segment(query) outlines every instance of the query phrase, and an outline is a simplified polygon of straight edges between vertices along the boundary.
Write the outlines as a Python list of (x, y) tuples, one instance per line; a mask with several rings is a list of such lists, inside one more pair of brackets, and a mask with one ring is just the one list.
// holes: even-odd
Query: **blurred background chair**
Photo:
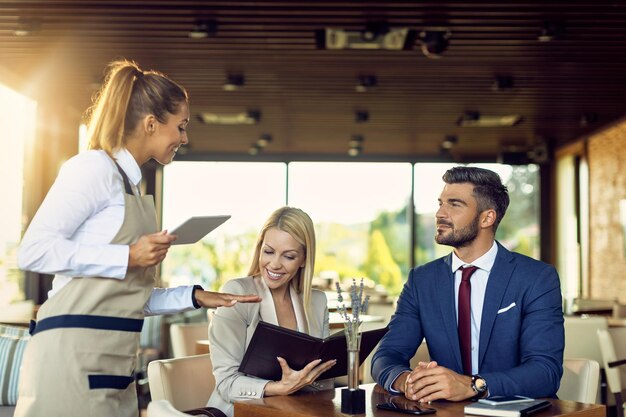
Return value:
[(152, 361), (148, 366), (148, 377), (152, 401), (165, 400), (169, 401), (175, 409), (181, 411), (198, 409), (205, 407), (211, 394), (215, 387), (215, 379), (213, 375), (210, 354)]
[(564, 320), (565, 338), (565, 342), (564, 359), (575, 358), (581, 358), (593, 360), (600, 364), (600, 383), (598, 391), (597, 401), (592, 401), (592, 403), (598, 402), (606, 404), (607, 396), (607, 386), (603, 368), (603, 361), (600, 347), (597, 336), (594, 337), (598, 329), (602, 329), (606, 330), (608, 327), (607, 316), (593, 316), (583, 315), (581, 316), (565, 316)]
[(604, 368), (609, 391), (612, 393), (615, 399), (616, 415), (619, 417), (624, 417), (624, 403), (622, 391), (626, 381), (626, 342), (626, 328), (601, 329), (597, 331), (598, 340), (601, 347)]
[(563, 370), (563, 374), (559, 390), (557, 393), (558, 399), (575, 401), (588, 404), (597, 402), (597, 396), (600, 379), (600, 366), (597, 361), (589, 359), (568, 358), (564, 359)]
[(187, 356), (191, 356), (196, 354), (196, 342), (199, 340), (204, 340), (208, 339), (208, 322), (203, 322), (199, 323), (175, 323), (170, 325), (170, 338), (172, 349), (172, 358), (179, 358)]

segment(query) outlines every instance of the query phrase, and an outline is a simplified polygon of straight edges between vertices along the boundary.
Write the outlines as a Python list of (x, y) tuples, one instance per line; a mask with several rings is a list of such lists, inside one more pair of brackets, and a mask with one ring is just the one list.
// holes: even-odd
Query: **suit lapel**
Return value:
[(499, 307), (501, 306), (503, 298), (510, 281), (510, 279), (515, 268), (514, 259), (509, 251), (497, 242), (498, 250), (493, 267), (489, 275), (483, 307), (482, 318), (480, 329), (479, 356), (479, 371), (483, 361), (490, 338)]
[(458, 336), (454, 280), (454, 275), (451, 270), (452, 266), (452, 255), (450, 254), (439, 263), (437, 271), (437, 278), (434, 282), (442, 288), (436, 290), (436, 293), (442, 294), (440, 306), (445, 329), (457, 363), (457, 370), (463, 370)]

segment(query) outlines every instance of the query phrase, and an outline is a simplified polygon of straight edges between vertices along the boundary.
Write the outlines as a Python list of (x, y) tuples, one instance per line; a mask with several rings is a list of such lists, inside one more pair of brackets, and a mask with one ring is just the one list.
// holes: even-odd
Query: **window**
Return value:
[(317, 239), (316, 276), (341, 279), (365, 277), (382, 286), (391, 294), (396, 295), (400, 292), (410, 265), (409, 225), (407, 207), (411, 189), (411, 165), (407, 163), (344, 163), (294, 162), (289, 164), (289, 204), (301, 208), (311, 216), (316, 226)]
[(0, 154), (0, 187), (3, 196), (9, 196), (2, 202), (2, 216), (0, 216), (0, 308), (8, 303), (24, 299), (23, 274), (17, 267), (16, 257), (18, 244), (21, 238), (23, 225), (22, 213), (23, 209), (24, 163), (24, 154), (25, 146), (33, 140), (36, 111), (36, 103), (30, 99), (0, 84), (0, 106), (3, 110), (0, 114), (0, 132), (2, 130), (3, 150)]
[(174, 227), (190, 216), (228, 214), (233, 217), (209, 234), (200, 244), (172, 246), (162, 266), (162, 286), (201, 284), (206, 288), (217, 289), (228, 279), (246, 276), (250, 264), (257, 235), (264, 222), (275, 209), (285, 205), (286, 187), (285, 163), (192, 162), (176, 162), (164, 167), (163, 206), (163, 228)]

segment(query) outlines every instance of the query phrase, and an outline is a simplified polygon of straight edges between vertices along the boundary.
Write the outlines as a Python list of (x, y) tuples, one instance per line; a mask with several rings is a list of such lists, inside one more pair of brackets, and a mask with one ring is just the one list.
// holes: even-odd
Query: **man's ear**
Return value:
[(481, 215), (481, 227), (486, 228), (492, 227), (495, 223), (497, 216), (496, 211), (493, 209), (488, 209), (484, 211), (483, 211)]
[(152, 134), (156, 131), (157, 125), (157, 121), (154, 115), (150, 114), (145, 116), (142, 121), (142, 126), (144, 131), (148, 134)]

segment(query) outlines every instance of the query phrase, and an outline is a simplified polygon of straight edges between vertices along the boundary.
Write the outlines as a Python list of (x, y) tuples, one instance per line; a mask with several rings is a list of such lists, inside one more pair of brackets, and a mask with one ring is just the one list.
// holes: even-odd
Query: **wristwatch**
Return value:
[(487, 392), (487, 384), (486, 380), (479, 375), (477, 374), (471, 376), (471, 387), (475, 394), (471, 399), (476, 399), (480, 398), (484, 396), (485, 392)]

